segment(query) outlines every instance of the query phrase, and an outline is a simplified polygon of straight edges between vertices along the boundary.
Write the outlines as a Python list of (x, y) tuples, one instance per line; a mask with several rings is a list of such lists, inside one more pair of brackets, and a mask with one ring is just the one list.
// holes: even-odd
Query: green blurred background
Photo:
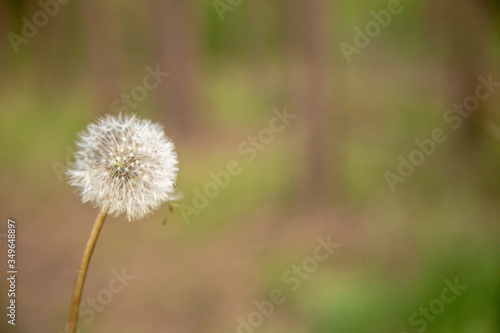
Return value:
[[(351, 1), (246, 0), (194, 1), (169, 0), (123, 1), (4, 1), (0, 1), (0, 101), (0, 149), (1, 266), (6, 269), (6, 218), (14, 218), (18, 225), (17, 246), (18, 274), (16, 327), (8, 326), (2, 313), (1, 332), (64, 332), (72, 287), (87, 237), (98, 211), (81, 201), (63, 178), (78, 133), (99, 116), (123, 108), (122, 94), (141, 96), (130, 104), (129, 111), (161, 123), (176, 145), (180, 163), (178, 188), (185, 196), (171, 214), (167, 205), (143, 221), (128, 223), (124, 217), (107, 219), (92, 259), (84, 291), (80, 327), (82, 332), (314, 332), (500, 332), (500, 114), (500, 91), (493, 91), (455, 130), (443, 117), (447, 110), (475, 95), (481, 77), (500, 82), (500, 8), (497, 1)], [(393, 192), (386, 178), (389, 171), (397, 176), (399, 164), (419, 148), (414, 141), (428, 139), (438, 127), (448, 136), (403, 182), (396, 182)], [(318, 237), (328, 238), (340, 246), (293, 290), (283, 277), (314, 253)], [(219, 173), (234, 159), (242, 168), (197, 214), (185, 213), (194, 207), (195, 194), (213, 181), (210, 172)], [(275, 113), (284, 111), (297, 116), (261, 148), (250, 162), (241, 149), (268, 129)], [(256, 314), (255, 302), (269, 300), (272, 289), (282, 289), (287, 299), (268, 316)], [(149, 68), (169, 73), (153, 90), (140, 90)], [(450, 304), (441, 302), (447, 283), (457, 281), (466, 287)], [(132, 277), (120, 292), (108, 292), (115, 273), (123, 270)], [(3, 310), (7, 303), (5, 278), (0, 283)], [(363, 45), (346, 57), (341, 45), (354, 47)], [(255, 327), (242, 325), (240, 319), (253, 321)], [(358, 33), (368, 27), (371, 38)], [(94, 309), (88, 299), (98, 299)]]

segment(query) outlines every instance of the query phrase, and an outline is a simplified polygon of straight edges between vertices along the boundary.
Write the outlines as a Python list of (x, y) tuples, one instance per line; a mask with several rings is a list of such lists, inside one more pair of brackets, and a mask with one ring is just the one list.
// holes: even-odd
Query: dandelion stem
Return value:
[(95, 245), (107, 214), (103, 209), (97, 217), (89, 237), (78, 272), (73, 291), (67, 327), (67, 333), (75, 333), (76, 327), (81, 296), (84, 283), (89, 264)]

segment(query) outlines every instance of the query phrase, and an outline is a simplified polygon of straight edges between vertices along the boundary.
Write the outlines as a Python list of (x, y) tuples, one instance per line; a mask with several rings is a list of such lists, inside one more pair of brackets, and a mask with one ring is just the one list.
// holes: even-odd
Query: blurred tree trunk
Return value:
[[(487, 57), (489, 34), (491, 30), (491, 16), (485, 6), (486, 0), (482, 1), (471, 0), (467, 1), (449, 1), (449, 12), (453, 13), (451, 25), (451, 59), (450, 63), (451, 75), (451, 79), (455, 86), (456, 92), (454, 101), (458, 104), (462, 104), (467, 96), (475, 96), (476, 87), (480, 85), (479, 76), (487, 78), (489, 74), (494, 72), (493, 69), (487, 67), (488, 61)], [(464, 120), (464, 133), (466, 141), (475, 146), (480, 142), (484, 132), (486, 113), (485, 108), (487, 101), (480, 101), (478, 109), (471, 113), (470, 117)]]
[[(488, 0), (468, 0), (464, 1), (442, 0), (438, 2), (428, 2), (425, 14), (429, 39), (439, 55), (444, 56), (446, 63), (442, 65), (448, 72), (448, 79), (440, 83), (445, 87), (451, 87), (450, 96), (452, 104), (462, 105), (466, 97), (475, 95), (475, 89), (480, 83), (478, 76), (488, 77), (494, 71), (488, 64), (488, 48), (493, 16), (490, 10), (495, 2)], [(469, 117), (463, 120), (463, 125), (460, 129), (464, 141), (473, 147), (479, 143), (484, 130), (486, 101), (481, 101), (477, 110), (473, 111)]]
[[(248, 54), (249, 58), (247, 61), (252, 65), (254, 70), (257, 71), (258, 78), (262, 78), (262, 71), (266, 71), (265, 62), (269, 60), (265, 58), (265, 54), (269, 54), (269, 48), (266, 48), (266, 39), (269, 35), (269, 27), (267, 26), (265, 21), (271, 19), (266, 14), (272, 11), (271, 4), (265, 2), (265, 0), (252, 1), (252, 5), (247, 8), (250, 28), (245, 47), (249, 48)], [(267, 88), (265, 83), (260, 82), (258, 89), (264, 90)]]
[[(9, 3), (5, 1), (0, 1), (0, 32), (3, 36), (7, 36), (8, 33), (14, 30), (10, 23), (9, 18), (12, 12), (10, 8)], [(0, 50), (0, 68), (5, 72), (7, 72), (7, 60), (11, 54), (14, 54), (13, 49), (8, 41), (4, 43), (5, 47)], [(5, 79), (5, 75), (0, 75), (0, 86), (4, 84)]]
[(164, 117), (166, 130), (176, 136), (188, 137), (193, 133), (195, 120), (194, 118), (196, 105), (194, 100), (195, 92), (195, 83), (194, 76), (195, 70), (196, 38), (197, 22), (192, 1), (174, 0), (166, 0), (161, 2), (152, 2), (152, 9), (155, 10), (154, 25), (158, 34), (156, 39), (159, 43), (156, 55), (160, 69), (169, 74), (159, 86), (160, 94), (160, 109)]
[(77, 39), (72, 37), (70, 28), (68, 27), (69, 21), (68, 9), (61, 5), (56, 15), (52, 18), (50, 18), (48, 24), (44, 27), (39, 29), (38, 35), (25, 46), (33, 49), (34, 59), (37, 64), (33, 70), (35, 78), (35, 91), (39, 92), (42, 99), (48, 102), (56, 101), (61, 99), (61, 93), (68, 87), (67, 83), (70, 76), (74, 74), (74, 64), (69, 63), (69, 46), (77, 44)]
[(295, 86), (298, 100), (297, 104), (300, 115), (297, 119), (303, 125), (305, 156), (304, 174), (301, 178), (303, 182), (299, 200), (307, 205), (317, 206), (326, 202), (329, 189), (331, 188), (331, 173), (329, 169), (328, 133), (327, 100), (327, 68), (325, 58), (327, 54), (325, 26), (325, 2), (321, 0), (305, 1), (295, 0), (293, 4), (294, 20), (296, 27), (292, 30), (297, 32), (296, 48), (295, 53), (300, 67), (296, 77), (291, 79), (300, 84)]
[(82, 8), (83, 28), (84, 40), (86, 44), (86, 51), (90, 80), (90, 91), (95, 97), (95, 102), (97, 106), (97, 113), (111, 113), (111, 102), (120, 97), (122, 92), (120, 72), (121, 71), (120, 60), (122, 57), (120, 53), (120, 33), (121, 29), (120, 25), (118, 7), (113, 2), (94, 0), (88, 0), (81, 3)]

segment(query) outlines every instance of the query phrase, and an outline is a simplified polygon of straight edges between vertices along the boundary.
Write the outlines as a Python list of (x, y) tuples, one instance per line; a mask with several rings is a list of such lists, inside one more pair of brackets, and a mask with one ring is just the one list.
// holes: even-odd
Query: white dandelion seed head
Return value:
[(177, 155), (172, 141), (166, 137), (160, 125), (147, 120), (140, 119), (134, 115), (120, 115), (116, 116), (108, 115), (89, 125), (85, 131), (79, 134), (79, 139), (76, 144), (78, 148), (74, 156), (75, 161), (71, 167), (66, 173), (69, 179), (69, 184), (76, 187), (81, 196), (83, 202), (89, 202), (110, 214), (115, 216), (125, 213), (129, 221), (143, 217), (159, 207), (164, 202), (169, 201), (174, 191), (178, 167)]

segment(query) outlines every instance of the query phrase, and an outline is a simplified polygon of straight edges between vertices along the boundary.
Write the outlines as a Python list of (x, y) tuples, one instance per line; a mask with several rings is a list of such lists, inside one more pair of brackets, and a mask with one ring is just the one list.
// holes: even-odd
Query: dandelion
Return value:
[(160, 125), (147, 120), (140, 119), (134, 115), (121, 115), (115, 116), (108, 115), (89, 125), (86, 130), (80, 134), (80, 140), (76, 143), (79, 149), (75, 154), (72, 168), (67, 171), (70, 185), (75, 186), (80, 194), (83, 202), (90, 202), (100, 210), (87, 244), (74, 287), (68, 323), (68, 332), (72, 333), (75, 331), (82, 288), (92, 252), (105, 219), (107, 215), (117, 216), (123, 214), (131, 221), (142, 218), (156, 209), (164, 202), (170, 201), (173, 197), (177, 172), (177, 158), (173, 143), (165, 135)]
[(129, 221), (142, 218), (156, 208), (163, 202), (168, 201), (174, 190), (177, 171), (177, 158), (173, 144), (164, 134), (160, 126), (147, 120), (142, 120), (132, 116), (124, 116), (120, 114), (119, 117), (107, 116), (88, 126), (86, 132), (80, 134), (80, 141), (76, 144), (80, 148), (75, 155), (75, 162), (73, 168), (67, 171), (69, 183), (77, 188), (81, 195), (83, 202), (90, 202), (108, 214), (117, 215), (125, 213)]

